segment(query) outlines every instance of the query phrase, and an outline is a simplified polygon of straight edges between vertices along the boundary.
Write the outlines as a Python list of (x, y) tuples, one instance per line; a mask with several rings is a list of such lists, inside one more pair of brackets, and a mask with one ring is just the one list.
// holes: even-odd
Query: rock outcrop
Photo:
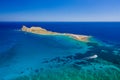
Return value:
[(71, 37), (77, 40), (85, 42), (89, 42), (91, 37), (92, 36), (80, 35), (73, 34), (67, 33), (60, 33), (49, 31), (43, 28), (39, 27), (31, 27), (29, 28), (25, 26), (23, 26), (21, 30), (27, 32), (29, 32), (43, 35), (66, 35)]

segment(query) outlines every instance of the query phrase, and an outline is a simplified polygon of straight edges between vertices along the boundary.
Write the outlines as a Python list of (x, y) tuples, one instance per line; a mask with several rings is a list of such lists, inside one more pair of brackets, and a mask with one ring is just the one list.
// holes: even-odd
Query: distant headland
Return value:
[(69, 36), (77, 40), (85, 42), (89, 42), (91, 37), (91, 36), (84, 35), (80, 35), (68, 33), (61, 33), (49, 31), (41, 27), (35, 27), (33, 26), (29, 28), (30, 27), (23, 26), (21, 29), (22, 31), (29, 32), (37, 34), (46, 35), (64, 35)]

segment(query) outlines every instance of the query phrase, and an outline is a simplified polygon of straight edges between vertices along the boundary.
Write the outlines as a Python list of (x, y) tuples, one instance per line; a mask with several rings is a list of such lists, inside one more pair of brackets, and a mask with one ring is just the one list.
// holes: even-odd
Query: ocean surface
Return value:
[[(0, 80), (119, 80), (120, 78), (120, 22), (0, 22)], [(93, 36), (93, 40), (90, 42), (81, 42), (67, 36), (53, 35), (55, 36), (47, 35), (40, 35), (21, 31), (21, 29), (23, 25), (28, 26), (26, 27), (36, 26), (44, 28), (51, 31), (63, 33), (69, 33), (86, 35)], [(98, 56), (94, 59), (90, 58), (94, 56), (95, 56), (97, 55)]]
[(116, 42), (118, 41), (119, 43), (120, 39), (120, 36), (119, 38), (120, 32), (120, 22), (0, 22), (0, 30), (10, 30), (15, 29), (13, 30), (18, 29), (18, 30), (24, 25), (25, 25), (29, 27), (34, 26), (40, 26), (44, 28), (52, 31), (61, 32), (71, 33), (78, 34), (82, 34), (94, 36), (103, 40), (107, 40)]

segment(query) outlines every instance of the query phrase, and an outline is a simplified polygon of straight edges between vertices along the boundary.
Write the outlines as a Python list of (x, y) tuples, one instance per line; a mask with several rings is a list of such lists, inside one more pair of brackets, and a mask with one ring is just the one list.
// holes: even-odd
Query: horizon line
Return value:
[(0, 21), (1, 22), (120, 22), (120, 21)]

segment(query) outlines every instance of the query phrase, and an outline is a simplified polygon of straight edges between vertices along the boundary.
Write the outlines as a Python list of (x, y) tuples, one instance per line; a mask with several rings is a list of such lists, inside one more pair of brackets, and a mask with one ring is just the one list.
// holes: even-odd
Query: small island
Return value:
[(69, 36), (77, 40), (85, 42), (89, 42), (91, 37), (92, 36), (80, 35), (67, 33), (61, 33), (49, 31), (41, 27), (33, 27), (35, 26), (28, 28), (30, 27), (23, 26), (21, 30), (27, 32), (38, 34), (45, 35), (64, 35)]

